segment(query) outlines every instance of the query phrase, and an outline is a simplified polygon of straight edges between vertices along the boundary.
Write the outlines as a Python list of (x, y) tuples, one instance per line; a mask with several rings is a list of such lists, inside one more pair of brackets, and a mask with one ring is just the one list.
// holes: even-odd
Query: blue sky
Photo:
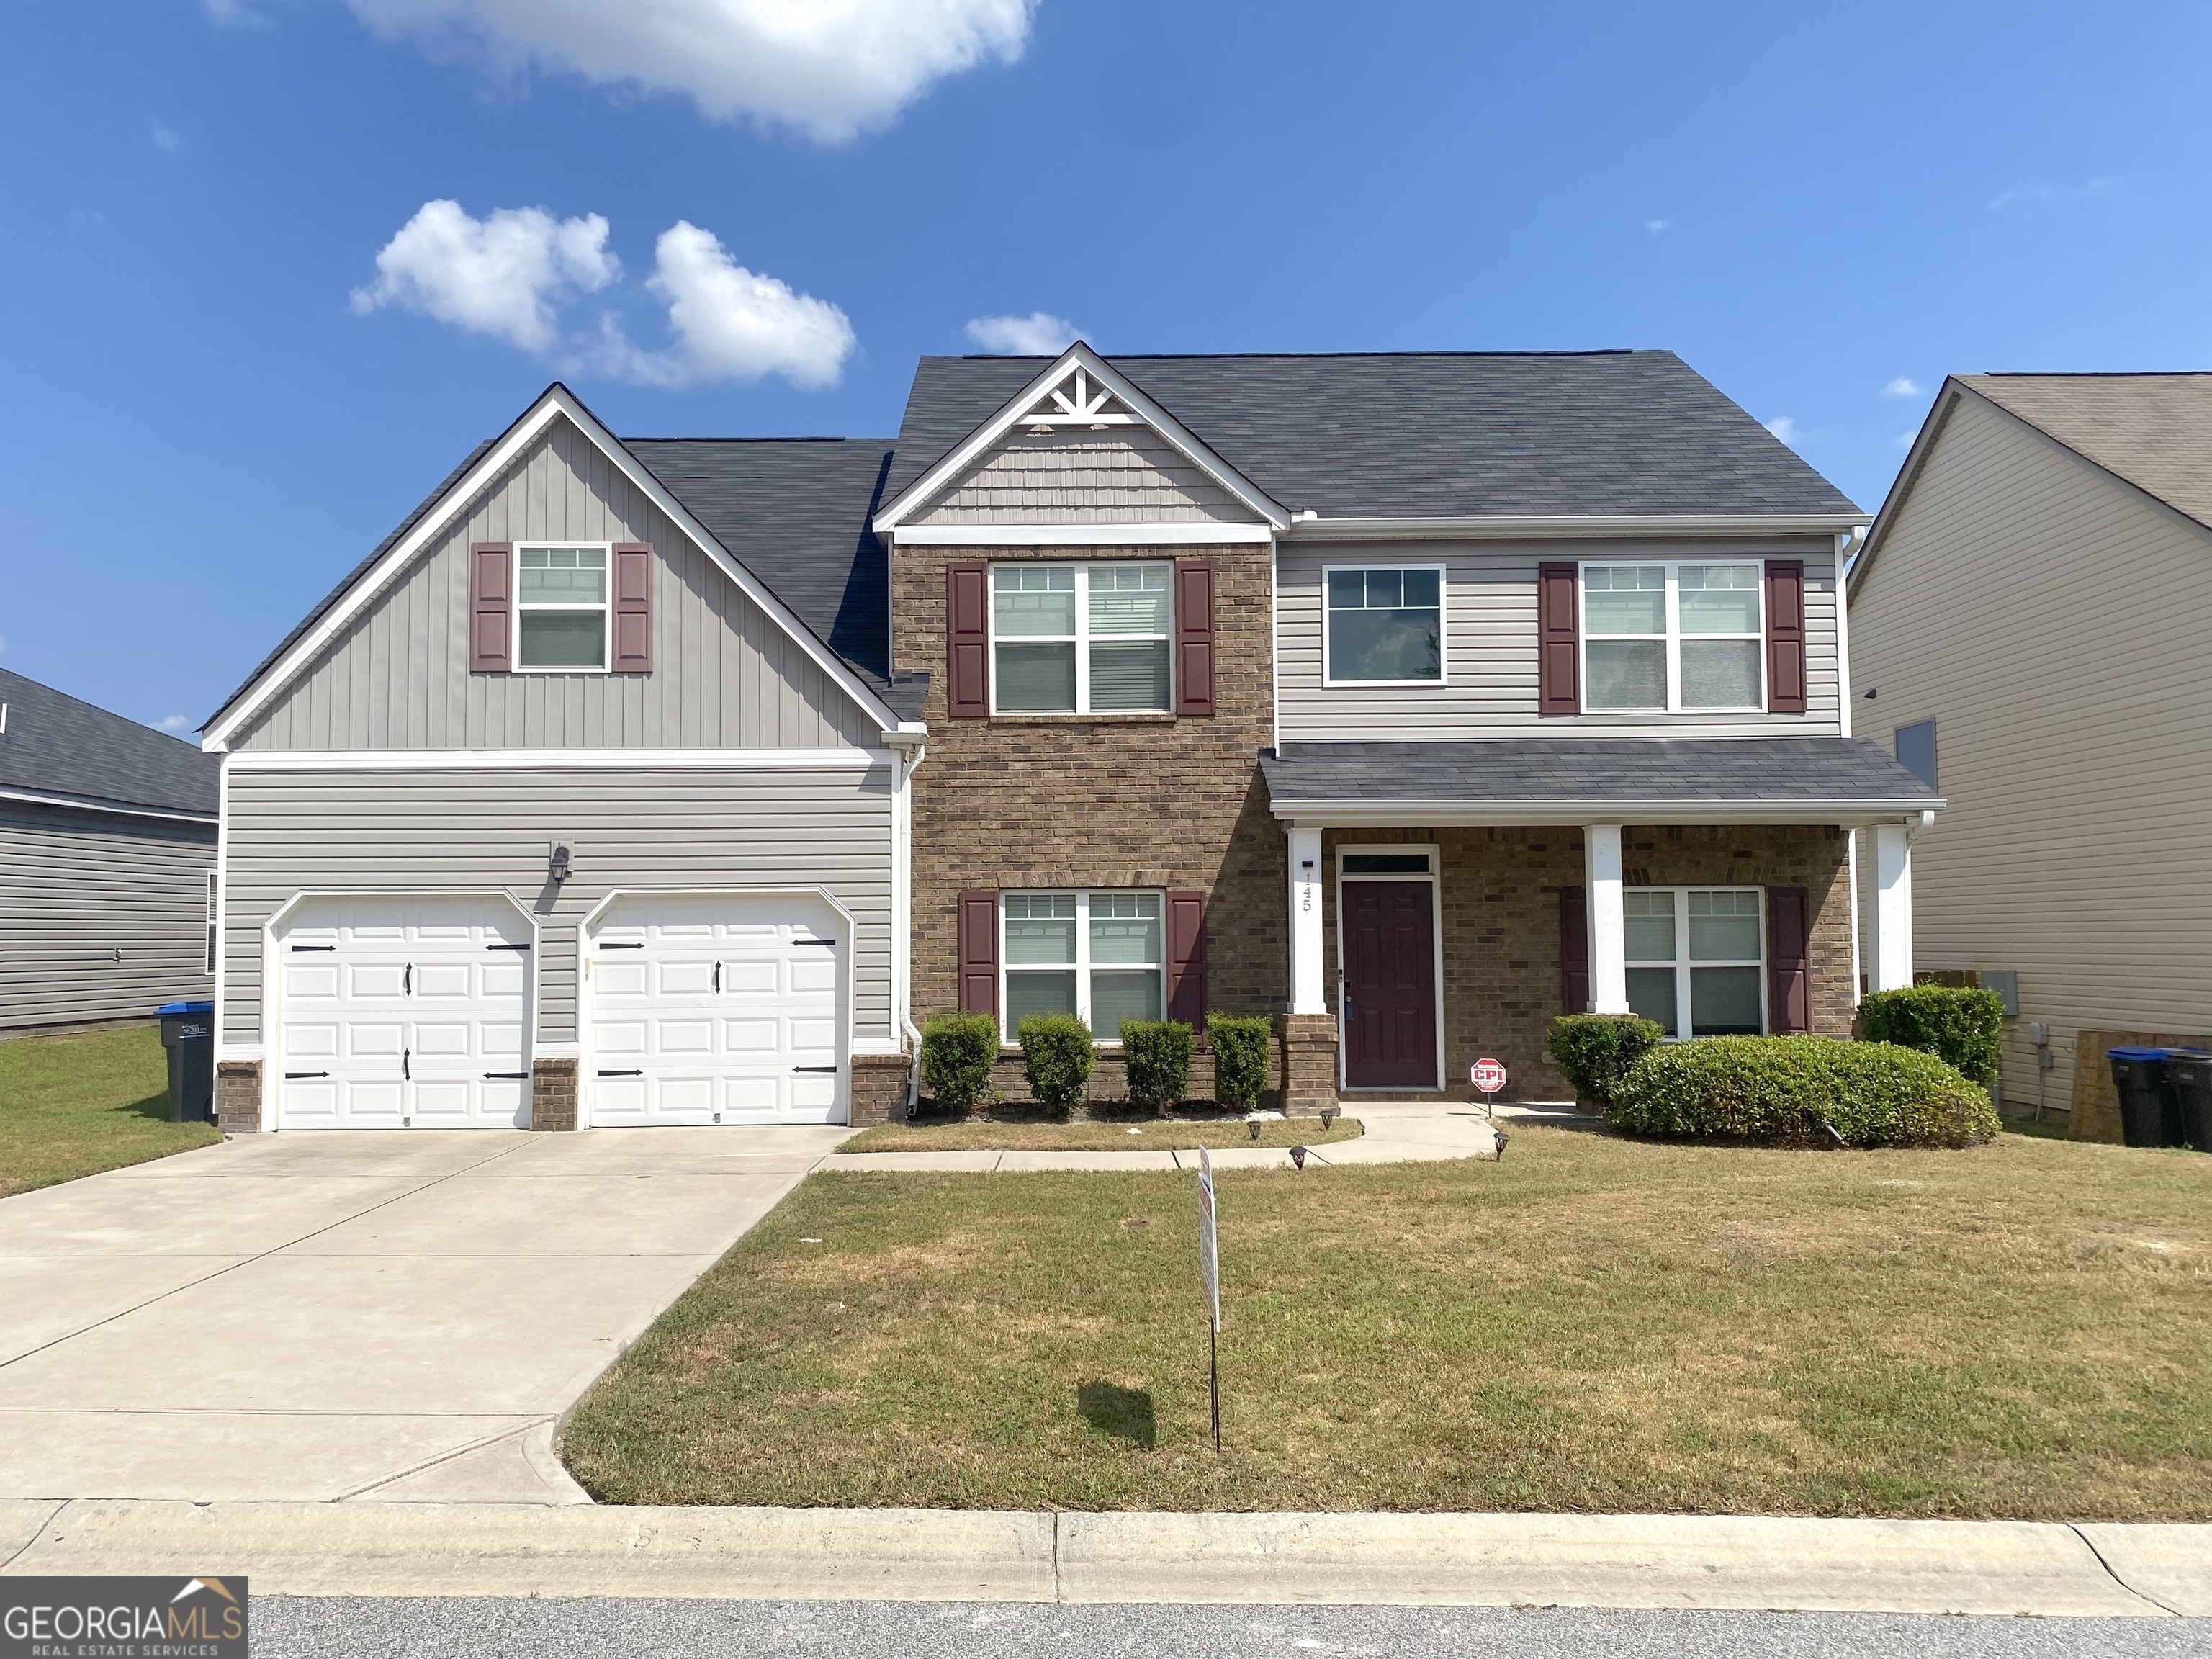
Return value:
[[(295, 619), (479, 439), (497, 432), (557, 373), (624, 434), (891, 433), (917, 354), (970, 350), (970, 319), (1047, 313), (1109, 351), (1670, 347), (1871, 508), (1945, 372), (2207, 366), (2212, 14), (2201, 5), (1522, 6), (954, 0), (82, 0), (14, 12), (0, 74), (1, 200), (15, 235), (0, 282), (9, 337), (0, 470), (12, 531), (0, 548), (0, 663), (138, 719), (197, 725)], [(537, 254), (535, 286), (468, 287), (470, 237)], [(655, 29), (698, 30), (672, 52)]]

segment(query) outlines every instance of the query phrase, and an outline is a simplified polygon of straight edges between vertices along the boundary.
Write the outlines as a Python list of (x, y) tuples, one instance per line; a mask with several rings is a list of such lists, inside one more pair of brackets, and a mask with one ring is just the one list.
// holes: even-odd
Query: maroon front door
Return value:
[(1344, 933), (1344, 1061), (1346, 1086), (1352, 1089), (1435, 1088), (1437, 1084), (1435, 959), (1431, 884), (1426, 882), (1359, 881), (1343, 882), (1340, 890)]

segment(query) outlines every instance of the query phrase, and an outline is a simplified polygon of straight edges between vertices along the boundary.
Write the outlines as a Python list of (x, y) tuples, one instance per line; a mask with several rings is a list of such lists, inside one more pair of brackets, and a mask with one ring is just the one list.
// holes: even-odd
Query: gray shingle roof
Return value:
[(1273, 799), (1357, 802), (1386, 800), (1618, 802), (1879, 803), (1905, 811), (1940, 806), (1942, 799), (1874, 742), (1841, 737), (1706, 739), (1532, 738), (1448, 742), (1297, 743), (1261, 762)]
[[(1850, 513), (1855, 504), (1671, 351), (1132, 356), (1108, 360), (1226, 460), (1288, 508), (1339, 517)], [(916, 371), (884, 499), (891, 500), (1035, 378), (1051, 360), (1035, 357), (923, 357)]]
[(1986, 374), (1958, 376), (1958, 380), (2088, 459), (2200, 522), (2212, 526), (2212, 373), (2179, 372), (2128, 374)]
[(70, 797), (118, 805), (214, 817), (216, 812), (220, 762), (198, 748), (4, 669), (0, 669), (0, 701), (8, 706), (5, 732), (0, 734), (0, 788)]

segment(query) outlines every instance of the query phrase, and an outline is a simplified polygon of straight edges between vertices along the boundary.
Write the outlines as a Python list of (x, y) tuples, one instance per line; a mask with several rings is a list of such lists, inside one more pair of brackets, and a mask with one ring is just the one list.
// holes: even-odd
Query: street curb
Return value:
[(1832, 1611), (2063, 1617), (2212, 1614), (2212, 1526), (2073, 1526), (2055, 1522), (1526, 1514), (1183, 1514), (482, 1504), (76, 1502), (0, 1504), (0, 1574), (246, 1574), (258, 1594), (301, 1596), (625, 1597), (1015, 1602), (1534, 1606)]

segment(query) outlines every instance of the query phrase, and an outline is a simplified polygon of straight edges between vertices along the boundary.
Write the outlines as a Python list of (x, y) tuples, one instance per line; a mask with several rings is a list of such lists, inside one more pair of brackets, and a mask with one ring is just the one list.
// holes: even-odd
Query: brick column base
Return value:
[(855, 1126), (871, 1126), (903, 1120), (906, 1113), (908, 1081), (913, 1063), (911, 1054), (854, 1054), (851, 1059), (851, 1093), (849, 1122)]
[(1337, 1022), (1334, 1014), (1279, 1016), (1283, 1066), (1282, 1109), (1287, 1116), (1310, 1115), (1323, 1106), (1337, 1105)]
[(535, 1131), (574, 1131), (578, 1127), (578, 1098), (580, 1061), (574, 1058), (540, 1059), (533, 1060), (531, 1085), (531, 1128)]
[(259, 1133), (261, 1127), (262, 1064), (257, 1060), (226, 1060), (216, 1063), (216, 1110), (217, 1126), (225, 1135)]

